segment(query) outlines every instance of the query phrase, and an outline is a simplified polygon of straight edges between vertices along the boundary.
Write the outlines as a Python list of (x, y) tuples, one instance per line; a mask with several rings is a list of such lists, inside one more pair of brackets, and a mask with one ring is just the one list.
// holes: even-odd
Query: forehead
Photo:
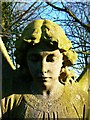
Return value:
[(59, 54), (60, 52), (58, 48), (56, 48), (58, 49), (54, 48), (54, 46), (46, 44), (40, 43), (41, 44), (34, 45), (34, 46), (29, 48), (28, 50), (28, 54), (42, 54), (40, 55), (45, 54)]
[(44, 56), (42, 57), (49, 55), (59, 56), (61, 54), (59, 50), (49, 51), (43, 51), (40, 49), (37, 50), (39, 51), (28, 51), (28, 52), (27, 56), (31, 56), (36, 55), (37, 58), (37, 55)]

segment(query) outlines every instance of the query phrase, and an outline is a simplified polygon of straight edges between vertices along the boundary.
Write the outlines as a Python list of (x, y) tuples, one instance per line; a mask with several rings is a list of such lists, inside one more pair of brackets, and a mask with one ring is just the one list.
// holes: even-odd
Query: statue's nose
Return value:
[(48, 72), (48, 64), (46, 60), (46, 58), (44, 58), (43, 60), (42, 58), (41, 67), (41, 72), (44, 74)]

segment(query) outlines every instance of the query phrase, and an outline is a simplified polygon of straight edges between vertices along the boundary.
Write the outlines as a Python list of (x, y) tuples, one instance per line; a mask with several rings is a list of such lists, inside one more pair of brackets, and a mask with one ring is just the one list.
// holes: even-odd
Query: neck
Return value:
[[(38, 86), (33, 83), (32, 88), (31, 86), (31, 90), (33, 94), (37, 94), (41, 95), (45, 98), (47, 98), (54, 97), (60, 95), (58, 96), (62, 95), (63, 91), (64, 85), (62, 85), (59, 81), (55, 83), (51, 86), (41, 85), (43, 86)], [(36, 86), (37, 86), (37, 87), (36, 88)]]

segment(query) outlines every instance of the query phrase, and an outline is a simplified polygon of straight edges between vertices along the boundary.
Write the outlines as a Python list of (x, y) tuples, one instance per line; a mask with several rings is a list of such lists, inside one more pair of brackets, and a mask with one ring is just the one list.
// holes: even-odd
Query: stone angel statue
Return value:
[[(61, 27), (55, 23), (49, 20), (45, 20), (41, 19), (39, 20), (35, 20), (27, 25), (23, 32), (21, 37), (16, 42), (16, 49), (15, 53), (16, 59), (16, 63), (20, 65), (19, 69), (15, 67), (9, 57), (6, 49), (1, 39), (0, 40), (0, 48), (3, 54), (12, 68), (14, 70), (11, 70), (13, 77), (12, 76), (9, 80), (10, 75), (7, 80), (8, 84), (11, 79), (12, 83), (11, 86), (9, 84), (9, 88), (11, 87), (11, 92), (8, 94), (3, 96), (1, 102), (1, 117), (6, 120), (8, 118), (9, 120), (13, 120), (13, 119), (17, 120), (19, 119), (24, 120), (28, 118), (34, 119), (33, 118), (37, 119), (41, 118), (42, 120), (47, 119), (47, 120), (54, 119), (52, 120), (63, 118), (68, 118), (86, 119), (90, 118), (90, 106), (88, 98), (89, 93), (88, 84), (88, 78), (90, 78), (87, 74), (90, 74), (90, 67), (88, 67), (80, 76), (77, 81), (74, 74), (68, 67), (74, 64), (77, 59), (77, 53), (73, 50), (72, 49), (72, 44), (70, 40), (66, 37), (65, 33)], [(4, 75), (5, 79), (7, 79), (8, 72), (8, 68)], [(6, 88), (7, 88), (7, 84), (4, 81), (4, 84), (6, 84)]]

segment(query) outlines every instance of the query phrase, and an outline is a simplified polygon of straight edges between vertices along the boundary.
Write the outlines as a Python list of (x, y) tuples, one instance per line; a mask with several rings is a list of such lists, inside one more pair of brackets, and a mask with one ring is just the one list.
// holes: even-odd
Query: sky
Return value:
[(36, 1), (41, 2), (47, 2), (45, 1), (49, 2), (47, 1), (52, 2), (62, 2), (60, 1), (67, 2), (90, 2), (90, 0), (1, 0), (1, 2), (28, 2), (26, 3), (32, 2), (36, 2), (34, 1), (38, 2)]

